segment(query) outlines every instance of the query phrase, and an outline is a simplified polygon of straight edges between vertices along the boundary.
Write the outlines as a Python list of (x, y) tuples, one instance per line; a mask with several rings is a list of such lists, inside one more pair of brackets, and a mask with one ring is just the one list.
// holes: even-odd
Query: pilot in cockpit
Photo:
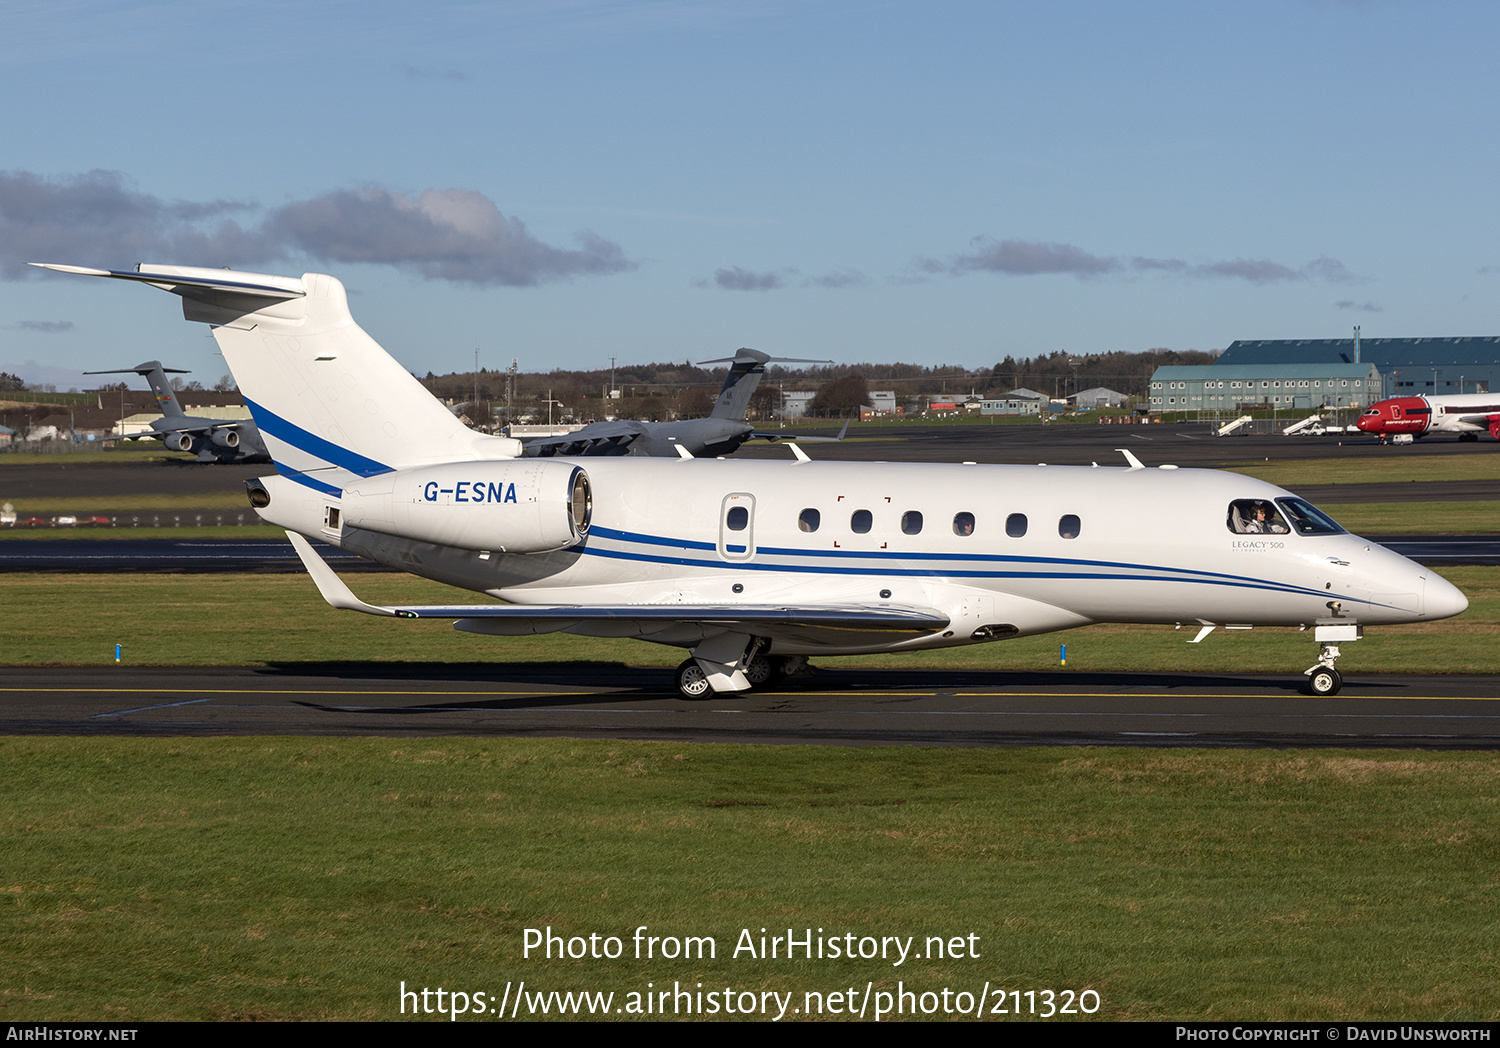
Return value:
[(1252, 503), (1236, 502), (1233, 507), (1233, 523), (1235, 531), (1246, 534), (1286, 534), (1289, 530), (1278, 512), (1263, 501), (1257, 500)]

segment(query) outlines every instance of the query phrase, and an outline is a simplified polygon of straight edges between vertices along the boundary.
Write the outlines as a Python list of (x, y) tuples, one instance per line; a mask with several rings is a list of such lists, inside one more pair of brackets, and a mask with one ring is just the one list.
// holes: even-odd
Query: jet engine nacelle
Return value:
[(164, 443), (169, 449), (186, 452), (192, 452), (196, 450), (196, 441), (191, 434), (183, 432), (169, 434)]
[(343, 525), (463, 549), (529, 553), (551, 552), (571, 546), (587, 534), (591, 515), (591, 492), (586, 472), (573, 463), (554, 460), (517, 459), (481, 461), (409, 468), (375, 476), (343, 488), (342, 499)]
[(230, 449), (237, 449), (241, 443), (241, 439), (237, 430), (232, 428), (222, 428), (213, 430), (212, 441), (217, 446)]

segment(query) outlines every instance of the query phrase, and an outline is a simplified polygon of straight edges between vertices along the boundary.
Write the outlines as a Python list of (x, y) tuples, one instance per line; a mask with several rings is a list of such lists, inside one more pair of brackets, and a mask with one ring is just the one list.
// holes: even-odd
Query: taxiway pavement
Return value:
[(606, 666), (524, 667), (487, 665), (424, 667), (343, 664), (262, 668), (0, 668), (0, 734), (191, 736), (217, 735), (591, 737), (737, 743), (968, 746), (1095, 745), (1123, 746), (1500, 748), (1500, 676), (1351, 675), (1339, 696), (1317, 699), (1299, 693), (1300, 677), (1263, 675), (1040, 673), (820, 670), (778, 689), (690, 702), (676, 696), (670, 670)]

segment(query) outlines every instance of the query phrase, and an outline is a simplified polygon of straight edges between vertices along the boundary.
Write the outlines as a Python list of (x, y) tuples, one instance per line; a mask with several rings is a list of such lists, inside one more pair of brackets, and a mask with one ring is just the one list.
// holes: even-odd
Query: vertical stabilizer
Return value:
[(141, 364), (135, 369), (138, 374), (142, 374), (146, 379), (164, 416), (169, 419), (186, 417), (186, 413), (182, 408), (166, 375), (166, 371), (157, 360)]
[(186, 413), (182, 408), (166, 375), (190, 373), (184, 369), (164, 368), (160, 361), (153, 361), (142, 362), (133, 368), (104, 371), (84, 372), (84, 374), (94, 375), (131, 373), (143, 376), (154, 394), (158, 406), (164, 417), (169, 419), (186, 418)]
[(352, 320), (343, 283), (325, 274), (305, 274), (301, 279), (235, 271), (141, 264), (134, 272), (90, 270), (78, 267), (46, 266), (60, 271), (144, 282), (181, 296), (185, 319), (209, 324), (275, 463), (285, 473), (320, 473), (319, 485), (341, 488), (349, 475), (369, 476), (410, 465), (519, 456), (520, 442), (478, 434), (466, 427)]
[(764, 353), (746, 348), (740, 348), (733, 357), (700, 362), (699, 364), (730, 363), (729, 372), (709, 418), (743, 421), (751, 398), (758, 387), (768, 363), (833, 363), (827, 360), (806, 360), (794, 358), (774, 358)]

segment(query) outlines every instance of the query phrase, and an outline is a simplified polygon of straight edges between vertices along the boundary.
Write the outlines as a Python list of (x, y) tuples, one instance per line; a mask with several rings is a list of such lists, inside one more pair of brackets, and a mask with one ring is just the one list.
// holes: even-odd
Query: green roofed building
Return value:
[(1363, 408), (1382, 397), (1382, 376), (1374, 364), (1328, 363), (1226, 364), (1221, 360), (1210, 366), (1166, 366), (1156, 369), (1150, 381), (1149, 402), (1152, 413), (1185, 411), (1238, 412), (1253, 410), (1312, 410), (1342, 408)]
[[(1383, 379), (1381, 398), (1400, 395), (1473, 393), (1500, 390), (1500, 336), (1434, 337), (1408, 338), (1360, 337), (1358, 362), (1376, 365)], [(1243, 340), (1234, 341), (1216, 361), (1213, 367), (1263, 365), (1355, 363), (1355, 344), (1352, 338), (1337, 339)]]

